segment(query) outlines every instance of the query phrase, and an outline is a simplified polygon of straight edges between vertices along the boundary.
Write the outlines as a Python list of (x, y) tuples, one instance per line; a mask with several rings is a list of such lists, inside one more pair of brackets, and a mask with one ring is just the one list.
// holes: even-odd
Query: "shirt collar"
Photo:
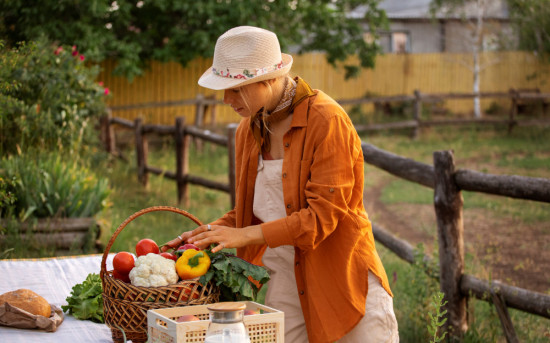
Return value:
[(312, 89), (304, 80), (297, 76), (294, 80), (297, 82), (295, 100), (292, 104), (296, 106), (293, 109), (293, 117), (291, 123), (291, 127), (303, 127), (307, 126), (307, 109), (309, 105), (309, 98), (317, 94), (317, 91)]

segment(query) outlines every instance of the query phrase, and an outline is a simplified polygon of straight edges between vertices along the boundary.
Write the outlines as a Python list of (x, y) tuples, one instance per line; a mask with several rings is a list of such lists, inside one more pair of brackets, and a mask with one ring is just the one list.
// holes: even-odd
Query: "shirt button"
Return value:
[(288, 148), (290, 144), (287, 142), (286, 142), (284, 146), (287, 148)]
[(334, 191), (334, 188), (330, 188), (329, 191), (331, 193), (335, 192)]
[(286, 206), (289, 210), (291, 208), (291, 204), (287, 204), (287, 206)]
[(287, 177), (287, 173), (283, 173), (282, 177), (283, 175), (283, 178), (285, 178)]
[(302, 291), (304, 290), (300, 291), (300, 295), (304, 295), (304, 291)]
[(295, 265), (298, 266), (299, 266), (299, 262), (296, 262)]

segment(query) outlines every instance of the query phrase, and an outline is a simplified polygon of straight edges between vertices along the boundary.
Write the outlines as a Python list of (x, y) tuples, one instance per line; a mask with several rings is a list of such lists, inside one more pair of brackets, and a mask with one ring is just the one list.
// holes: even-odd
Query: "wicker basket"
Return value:
[(184, 280), (177, 283), (161, 287), (137, 287), (114, 278), (111, 271), (106, 271), (106, 260), (110, 249), (116, 238), (126, 225), (136, 218), (147, 213), (157, 211), (168, 211), (180, 214), (192, 220), (198, 225), (203, 225), (197, 218), (185, 211), (178, 208), (163, 206), (145, 208), (135, 213), (128, 218), (117, 228), (106, 247), (102, 258), (100, 275), (103, 288), (103, 303), (105, 323), (111, 328), (113, 342), (124, 342), (124, 337), (135, 343), (147, 342), (147, 310), (179, 306), (200, 305), (212, 303), (219, 301), (219, 289), (211, 282), (205, 285), (199, 284), (198, 279)]

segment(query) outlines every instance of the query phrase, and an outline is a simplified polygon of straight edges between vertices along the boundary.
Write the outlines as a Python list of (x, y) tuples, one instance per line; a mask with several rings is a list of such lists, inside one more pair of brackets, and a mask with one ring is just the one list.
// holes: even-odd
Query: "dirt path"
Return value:
[[(550, 294), (550, 223), (531, 225), (520, 223), (517, 219), (493, 216), (490, 211), (475, 209), (464, 209), (464, 239), (467, 267), (468, 259), (476, 259), (476, 265), (482, 265), (484, 269), (472, 270), (466, 269), (466, 272), (483, 279), (497, 279), (511, 285), (543, 293)], [(419, 243), (423, 243), (427, 253), (431, 254), (436, 243), (436, 219), (433, 205), (403, 204), (394, 204), (386, 205), (380, 201), (382, 189), (390, 182), (391, 178), (382, 178), (377, 184), (365, 190), (365, 205), (370, 218), (375, 223), (415, 246)]]

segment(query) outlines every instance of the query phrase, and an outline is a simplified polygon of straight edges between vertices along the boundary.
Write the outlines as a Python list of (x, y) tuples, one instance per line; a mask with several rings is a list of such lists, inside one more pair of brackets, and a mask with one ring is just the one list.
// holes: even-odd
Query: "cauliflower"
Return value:
[(175, 261), (166, 258), (158, 254), (150, 253), (146, 255), (138, 257), (135, 262), (135, 267), (130, 271), (129, 275), (132, 285), (136, 286), (153, 287), (164, 286), (175, 283), (177, 282), (179, 278), (175, 269)]

